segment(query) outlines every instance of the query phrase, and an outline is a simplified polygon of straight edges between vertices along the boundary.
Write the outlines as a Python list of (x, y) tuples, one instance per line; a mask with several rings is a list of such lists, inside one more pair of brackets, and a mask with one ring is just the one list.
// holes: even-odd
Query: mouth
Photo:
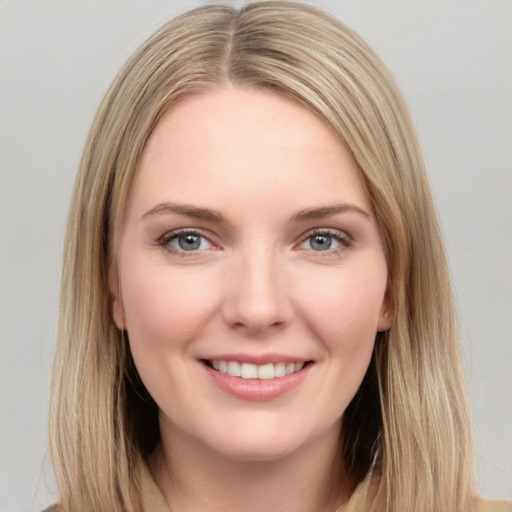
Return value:
[(270, 363), (259, 365), (246, 362), (241, 363), (237, 361), (207, 359), (202, 361), (205, 365), (221, 374), (244, 379), (253, 379), (266, 380), (279, 379), (300, 372), (304, 367), (314, 363), (311, 361), (285, 362)]

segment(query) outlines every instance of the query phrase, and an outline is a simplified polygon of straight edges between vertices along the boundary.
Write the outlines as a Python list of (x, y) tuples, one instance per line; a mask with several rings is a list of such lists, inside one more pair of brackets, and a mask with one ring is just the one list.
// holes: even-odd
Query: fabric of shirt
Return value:
[[(171, 512), (161, 492), (151, 475), (147, 467), (144, 465), (141, 484), (141, 489), (143, 512)], [(335, 512), (366, 512), (364, 504), (357, 507), (354, 505), (366, 494), (371, 495), (371, 489), (368, 493), (368, 482), (365, 480), (357, 487), (350, 500)], [(512, 512), (512, 504), (505, 501), (491, 501), (480, 499), (478, 503), (477, 512)], [(60, 508), (58, 504), (47, 508), (44, 512), (60, 512)]]
[[(161, 492), (154, 481), (146, 466), (144, 469), (141, 488), (142, 494), (143, 512), (171, 512)], [(367, 489), (368, 483), (365, 479), (356, 489), (348, 502), (335, 512), (367, 512), (364, 505), (357, 506), (354, 504), (361, 500), (364, 503), (360, 498), (366, 494), (370, 495), (373, 493)], [(480, 499), (478, 502), (477, 512), (512, 512), (512, 504), (505, 501), (491, 501)]]

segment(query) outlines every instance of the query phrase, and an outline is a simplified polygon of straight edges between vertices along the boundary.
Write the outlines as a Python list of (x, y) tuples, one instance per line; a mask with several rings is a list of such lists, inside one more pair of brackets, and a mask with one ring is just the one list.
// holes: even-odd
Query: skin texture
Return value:
[[(127, 330), (135, 363), (147, 388), (159, 406), (162, 441), (149, 465), (172, 510), (226, 510), (233, 506), (249, 510), (328, 510), (326, 502), (343, 412), (358, 389), (370, 361), (376, 332), (391, 327), (392, 309), (386, 298), (387, 268), (381, 237), (369, 200), (349, 151), (324, 122), (305, 108), (271, 92), (227, 87), (186, 99), (170, 109), (159, 122), (145, 147), (110, 275), (114, 318), (118, 327)], [(309, 361), (299, 384), (271, 399), (243, 399), (217, 385), (204, 361), (228, 354), (241, 361), (253, 357)]]

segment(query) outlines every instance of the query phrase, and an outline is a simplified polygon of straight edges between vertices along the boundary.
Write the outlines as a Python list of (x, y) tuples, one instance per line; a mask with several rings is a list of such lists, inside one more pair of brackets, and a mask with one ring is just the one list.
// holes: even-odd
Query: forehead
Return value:
[(227, 87), (187, 98), (169, 109), (156, 126), (144, 149), (133, 190), (133, 203), (135, 207), (148, 208), (157, 200), (181, 200), (214, 203), (216, 207), (241, 198), (247, 202), (267, 198), (284, 205), (292, 199), (301, 198), (307, 207), (307, 203), (350, 200), (359, 202), (361, 207), (369, 209), (369, 202), (356, 166), (348, 149), (331, 127), (313, 112), (283, 96), (263, 90)]

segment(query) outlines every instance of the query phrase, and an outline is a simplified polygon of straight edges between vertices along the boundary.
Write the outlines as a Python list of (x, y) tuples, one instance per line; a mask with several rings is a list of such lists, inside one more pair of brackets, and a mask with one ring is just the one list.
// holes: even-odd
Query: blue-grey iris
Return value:
[(180, 248), (186, 251), (190, 251), (199, 249), (201, 242), (201, 237), (197, 235), (191, 234), (187, 234), (178, 238), (178, 243)]
[(327, 235), (315, 235), (315, 236), (311, 238), (311, 242), (310, 242), (312, 250), (320, 251), (327, 250), (331, 247), (332, 243), (332, 237)]

